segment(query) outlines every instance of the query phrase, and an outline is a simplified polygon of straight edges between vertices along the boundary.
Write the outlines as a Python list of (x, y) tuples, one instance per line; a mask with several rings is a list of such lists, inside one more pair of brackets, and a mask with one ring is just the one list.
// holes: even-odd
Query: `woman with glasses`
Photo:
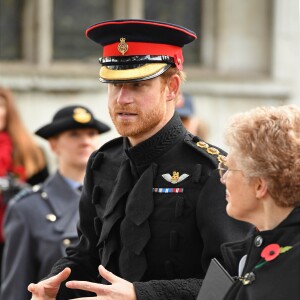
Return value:
[(300, 299), (300, 156), (300, 109), (295, 106), (283, 106), (279, 107), (267, 107), (257, 108), (247, 113), (241, 113), (232, 118), (226, 130), (225, 137), (229, 152), (227, 158), (218, 165), (222, 183), (226, 185), (227, 214), (234, 218), (254, 224), (255, 228), (245, 240), (222, 245), (222, 252), (227, 269), (232, 276), (236, 276), (236, 280), (227, 293), (224, 299), (246, 300), (251, 299), (266, 299), (279, 300)]

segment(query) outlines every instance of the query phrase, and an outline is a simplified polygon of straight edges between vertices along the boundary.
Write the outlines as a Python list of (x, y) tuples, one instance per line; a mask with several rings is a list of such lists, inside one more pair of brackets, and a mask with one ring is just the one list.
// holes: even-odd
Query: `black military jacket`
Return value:
[[(254, 299), (287, 300), (293, 300), (300, 299), (300, 207), (296, 207), (292, 212), (282, 223), (273, 230), (263, 231), (253, 231), (252, 235), (247, 239), (239, 242), (227, 243), (222, 246), (222, 250), (225, 261), (225, 266), (232, 275), (238, 275), (237, 272), (240, 259), (243, 255), (247, 254), (247, 258), (245, 266), (241, 276), (241, 280), (237, 279), (223, 300), (247, 300)], [(277, 244), (284, 250), (273, 259), (267, 262), (261, 256), (262, 251), (271, 244)]]
[[(248, 225), (239, 223), (228, 217), (225, 210), (226, 205), (224, 188), (221, 184), (217, 169), (218, 159), (224, 153), (195, 138), (185, 130), (178, 115), (176, 113), (168, 124), (156, 134), (147, 140), (133, 147), (129, 147), (125, 138), (118, 138), (108, 143), (98, 150), (89, 160), (82, 197), (80, 203), (80, 215), (79, 230), (81, 237), (78, 246), (68, 250), (69, 256), (58, 262), (52, 271), (52, 275), (68, 266), (72, 269), (71, 279), (104, 282), (98, 276), (97, 267), (101, 264), (117, 275), (134, 283), (138, 299), (195, 299), (200, 286), (200, 280), (204, 275), (212, 257), (220, 257), (220, 245), (224, 242), (242, 238)], [(72, 292), (62, 287), (58, 299), (66, 299), (86, 295), (84, 292)]]

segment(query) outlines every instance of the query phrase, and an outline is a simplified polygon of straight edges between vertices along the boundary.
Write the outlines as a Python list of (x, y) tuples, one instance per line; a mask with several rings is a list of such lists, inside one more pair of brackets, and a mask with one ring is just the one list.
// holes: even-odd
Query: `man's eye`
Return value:
[(137, 83), (133, 83), (133, 87), (138, 88), (143, 86), (143, 83), (139, 82), (135, 82)]
[(72, 133), (71, 132), (70, 137), (77, 137), (79, 135), (76, 133)]

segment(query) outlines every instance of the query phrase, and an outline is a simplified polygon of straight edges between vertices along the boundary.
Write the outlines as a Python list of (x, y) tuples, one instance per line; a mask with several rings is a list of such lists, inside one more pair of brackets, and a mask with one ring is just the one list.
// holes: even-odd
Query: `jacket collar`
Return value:
[(71, 187), (59, 172), (57, 172), (50, 176), (45, 182), (42, 187), (42, 192), (46, 192), (48, 203), (51, 208), (56, 216), (60, 217), (68, 213), (72, 207), (77, 207), (79, 202), (80, 192), (71, 188)]
[[(254, 247), (255, 251), (251, 251), (254, 261), (260, 258), (259, 254), (265, 246), (273, 243), (277, 243), (281, 246), (291, 246), (294, 244), (299, 242), (299, 238), (295, 235), (291, 235), (289, 232), (297, 231), (300, 225), (300, 205), (299, 207), (294, 208), (287, 218), (280, 223), (277, 227), (271, 230), (262, 231), (258, 231), (252, 228), (249, 234), (245, 240), (233, 242), (225, 243), (221, 246), (222, 255), (229, 271), (234, 272), (234, 270), (237, 270), (237, 264), (241, 257), (247, 253), (253, 244), (255, 239), (259, 236), (262, 238), (263, 242), (262, 246), (258, 248)], [(257, 256), (253, 253), (257, 251)]]
[(285, 219), (273, 230), (276, 230), (278, 228), (284, 228), (294, 226), (299, 226), (300, 224), (300, 206), (296, 206), (291, 212), (286, 219)]
[(128, 144), (128, 140), (124, 137), (124, 143), (125, 151), (127, 155), (134, 164), (135, 166), (140, 167), (147, 166), (158, 158), (170, 149), (181, 140), (182, 140), (186, 133), (187, 132), (182, 123), (178, 114), (175, 112), (173, 116), (169, 122), (160, 130), (154, 135), (148, 139), (142, 142), (135, 146), (130, 148)]

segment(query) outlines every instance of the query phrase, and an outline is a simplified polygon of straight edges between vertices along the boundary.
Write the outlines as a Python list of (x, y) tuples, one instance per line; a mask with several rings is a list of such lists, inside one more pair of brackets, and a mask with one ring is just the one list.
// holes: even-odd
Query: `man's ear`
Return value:
[(167, 83), (167, 101), (171, 101), (175, 99), (178, 95), (180, 88), (180, 78), (177, 74), (173, 74), (169, 79)]
[(266, 180), (262, 178), (256, 178), (255, 187), (256, 197), (257, 199), (261, 199), (264, 198), (267, 194), (268, 190), (268, 186)]

